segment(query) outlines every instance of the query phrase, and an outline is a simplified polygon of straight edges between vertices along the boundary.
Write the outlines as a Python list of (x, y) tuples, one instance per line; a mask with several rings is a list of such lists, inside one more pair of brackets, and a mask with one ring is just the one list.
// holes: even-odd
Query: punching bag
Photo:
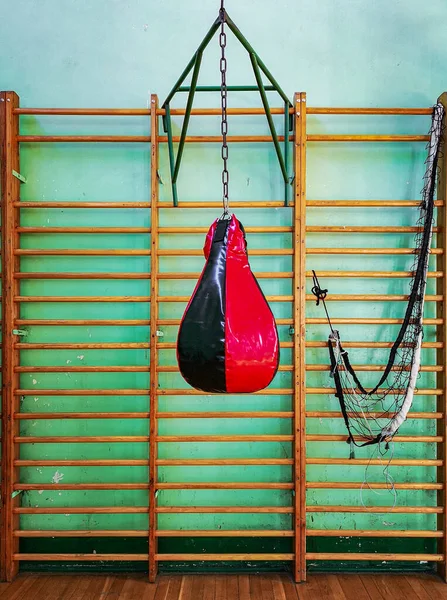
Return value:
[(248, 393), (260, 390), (268, 386), (277, 372), (279, 360), (279, 342), (274, 316), (250, 267), (247, 254), (245, 232), (243, 226), (234, 215), (229, 218), (217, 219), (210, 228), (205, 241), (204, 252), (206, 263), (181, 321), (177, 343), (177, 359), (182, 377), (194, 388), (208, 392), (221, 393)]

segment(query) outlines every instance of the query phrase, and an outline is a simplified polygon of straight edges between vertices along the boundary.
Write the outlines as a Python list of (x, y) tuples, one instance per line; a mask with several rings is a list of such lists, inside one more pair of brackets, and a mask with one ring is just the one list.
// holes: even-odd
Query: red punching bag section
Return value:
[(245, 232), (241, 224), (234, 215), (229, 218), (215, 220), (206, 237), (204, 249), (206, 263), (180, 324), (177, 346), (177, 358), (181, 374), (192, 387), (208, 392), (221, 393), (251, 393), (262, 389), (269, 385), (277, 372), (279, 361), (279, 343), (276, 325), (272, 312), (249, 265)]

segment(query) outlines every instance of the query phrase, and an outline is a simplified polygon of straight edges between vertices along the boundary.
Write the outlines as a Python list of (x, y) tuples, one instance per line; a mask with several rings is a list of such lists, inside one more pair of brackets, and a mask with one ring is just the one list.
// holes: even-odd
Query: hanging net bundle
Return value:
[(402, 325), (391, 349), (385, 369), (376, 386), (369, 390), (365, 389), (350, 362), (348, 354), (344, 348), (339, 332), (332, 327), (325, 301), (327, 290), (321, 290), (315, 271), (312, 293), (317, 297), (317, 305), (322, 301), (331, 330), (328, 340), (331, 374), (334, 379), (336, 394), (348, 432), (348, 441), (351, 445), (351, 457), (353, 457), (353, 446), (362, 446), (385, 443), (386, 448), (406, 418), (412, 404), (420, 365), (423, 333), (423, 310), (432, 235), (435, 191), (444, 119), (444, 107), (439, 103), (433, 107), (431, 128), (429, 134), (430, 138), (427, 147), (428, 153), (418, 223), (418, 232), (415, 238), (415, 260), (412, 268), (413, 276), (411, 281), (409, 299)]

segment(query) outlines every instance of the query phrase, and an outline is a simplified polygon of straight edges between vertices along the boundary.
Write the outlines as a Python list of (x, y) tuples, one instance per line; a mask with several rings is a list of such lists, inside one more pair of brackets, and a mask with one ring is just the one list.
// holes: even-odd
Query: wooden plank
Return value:
[(0, 97), (1, 195), (2, 227), (2, 366), (3, 373), (2, 390), (2, 499), (1, 545), (2, 578), (12, 582), (18, 571), (18, 564), (14, 559), (14, 555), (18, 550), (18, 539), (13, 537), (13, 531), (18, 528), (19, 522), (18, 516), (13, 514), (13, 508), (19, 505), (20, 497), (12, 498), (14, 483), (19, 480), (18, 469), (14, 462), (18, 455), (18, 449), (13, 440), (19, 432), (19, 422), (14, 419), (14, 415), (19, 411), (19, 398), (14, 394), (14, 390), (19, 384), (19, 377), (14, 369), (19, 363), (19, 351), (14, 348), (15, 337), (13, 333), (15, 319), (19, 318), (19, 306), (13, 299), (20, 293), (18, 281), (14, 279), (14, 273), (20, 270), (19, 258), (13, 254), (19, 246), (19, 236), (16, 229), (19, 224), (19, 213), (13, 206), (13, 202), (20, 197), (20, 181), (13, 174), (13, 170), (20, 173), (19, 148), (17, 141), (19, 130), (19, 117), (12, 112), (19, 106), (19, 97), (13, 92), (1, 92)]
[(227, 530), (218, 529), (210, 530), (193, 530), (184, 529), (180, 530), (157, 530), (157, 537), (294, 537), (294, 530)]
[(294, 522), (295, 534), (295, 553), (294, 578), (296, 582), (306, 581), (306, 563), (305, 554), (306, 550), (305, 469), (305, 400), (306, 396), (305, 381), (305, 337), (306, 267), (306, 160), (306, 95), (302, 93), (294, 95), (294, 119), (295, 135), (294, 154), (295, 164), (294, 195), (295, 199), (294, 214), (294, 257), (293, 261), (294, 273), (294, 318), (295, 342), (293, 355), (294, 367), (294, 469), (295, 494), (294, 498), (295, 510)]
[(93, 562), (116, 561), (148, 561), (148, 554), (114, 553), (101, 554), (73, 553), (17, 553), (13, 555), (15, 561), (34, 561), (39, 562), (43, 561), (68, 562), (78, 562), (82, 561)]
[(157, 206), (158, 202), (159, 129), (157, 112), (158, 106), (158, 97), (152, 94), (151, 99), (151, 229), (151, 290), (150, 323), (150, 341), (151, 345), (150, 360), (150, 416), (149, 449), (149, 576), (149, 582), (155, 582), (158, 570), (158, 564), (155, 557), (158, 550), (158, 541), (156, 535), (157, 526), (156, 503), (156, 485), (158, 477), (157, 460), (157, 443), (156, 439), (158, 431), (157, 421), (158, 403), (158, 374), (157, 370), (158, 358), (157, 345), (158, 293), (158, 262), (159, 236), (158, 231), (159, 223)]
[(314, 134), (316, 135), (307, 135), (307, 141), (310, 142), (384, 142), (388, 143), (399, 142), (429, 142), (429, 135), (349, 135), (340, 135), (326, 134), (320, 135)]
[[(307, 107), (308, 114), (341, 115), (430, 115), (433, 110), (430, 108), (370, 108), (355, 108), (351, 107), (347, 108), (343, 107)], [(22, 109), (26, 111), (31, 109)]]
[(339, 552), (329, 553), (312, 553), (307, 553), (307, 559), (310, 560), (337, 561), (407, 561), (421, 562), (419, 561), (434, 562), (441, 562), (444, 560), (444, 556), (439, 554), (416, 554), (394, 553), (343, 553)]
[[(156, 555), (156, 560), (160, 561), (212, 561), (265, 561), (269, 562), (276, 561), (292, 561), (294, 558), (294, 554), (290, 553), (225, 553), (207, 554), (209, 553), (189, 554), (164, 553)], [(101, 555), (105, 557), (109, 555)]]
[(341, 587), (345, 595), (348, 599), (363, 600), (371, 600), (369, 595), (359, 575), (353, 574), (342, 574), (338, 576), (338, 580)]
[[(437, 434), (445, 436), (447, 431), (446, 411), (447, 407), (447, 381), (446, 377), (447, 361), (447, 351), (445, 347), (447, 336), (447, 302), (436, 305), (436, 316), (443, 321), (437, 328), (437, 340), (444, 342), (444, 347), (437, 350), (437, 363), (443, 366), (444, 370), (437, 375), (437, 386), (443, 390), (442, 395), (437, 398), (437, 410), (443, 413), (443, 418), (437, 421)], [(439, 540), (438, 551), (447, 557), (447, 493), (446, 489), (447, 481), (447, 445), (445, 442), (437, 447), (437, 457), (444, 462), (437, 470), (437, 481), (443, 482), (443, 489), (437, 493), (438, 504), (445, 507), (443, 513), (438, 516), (437, 528), (444, 531), (444, 537)], [(439, 160), (439, 174), (437, 196), (444, 204), (447, 198), (447, 174), (446, 133), (445, 128), (442, 135), (443, 150)], [(438, 248), (447, 249), (447, 211), (444, 206), (437, 211), (437, 223), (441, 231), (436, 237)], [(436, 290), (438, 294), (445, 294), (447, 290), (447, 280), (445, 276), (436, 281)], [(438, 574), (447, 582), (447, 559), (437, 565)], [(437, 267), (445, 272), (447, 264), (446, 253), (436, 256)], [(447, 112), (447, 91), (438, 100)], [(444, 116), (444, 128), (447, 123), (447, 118)]]
[(331, 600), (351, 600), (344, 593), (337, 576), (338, 575), (321, 573), (322, 574), (316, 574), (315, 578), (318, 584), (320, 592), (320, 596), (323, 598), (331, 598)]

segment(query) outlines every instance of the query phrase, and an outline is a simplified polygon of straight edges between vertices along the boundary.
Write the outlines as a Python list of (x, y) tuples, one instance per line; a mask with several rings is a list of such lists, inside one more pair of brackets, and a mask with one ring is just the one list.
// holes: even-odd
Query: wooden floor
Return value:
[(22, 573), (12, 584), (0, 583), (0, 600), (195, 600), (440, 600), (447, 599), (447, 585), (435, 576), (427, 575), (317, 574), (309, 575), (307, 584), (295, 585), (287, 575), (263, 574), (243, 575), (160, 575), (156, 584), (148, 584), (146, 576), (138, 574), (40, 574)]

